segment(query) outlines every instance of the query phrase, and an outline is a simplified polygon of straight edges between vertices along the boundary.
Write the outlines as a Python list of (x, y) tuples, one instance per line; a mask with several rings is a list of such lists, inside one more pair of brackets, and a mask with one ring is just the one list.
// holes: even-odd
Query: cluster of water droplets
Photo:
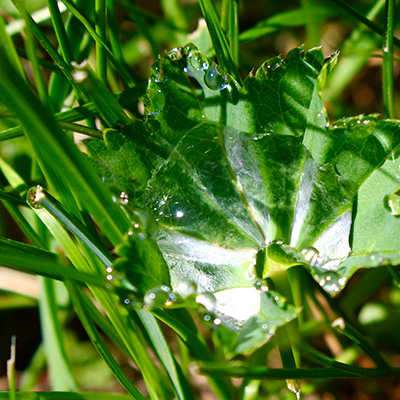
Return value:
[(365, 116), (361, 115), (357, 117), (349, 119), (345, 119), (337, 121), (332, 125), (331, 124), (331, 129), (338, 130), (340, 131), (341, 135), (347, 135), (351, 133), (353, 138), (364, 138), (369, 136), (373, 133), (373, 129), (375, 120), (375, 116)]

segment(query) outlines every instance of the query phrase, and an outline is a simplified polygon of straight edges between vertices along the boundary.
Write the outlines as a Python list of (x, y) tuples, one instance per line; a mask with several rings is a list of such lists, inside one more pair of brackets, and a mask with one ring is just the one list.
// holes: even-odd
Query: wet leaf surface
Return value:
[[(267, 289), (263, 279), (296, 264), (305, 264), (320, 285), (331, 295), (337, 294), (357, 268), (399, 263), (399, 226), (400, 203), (397, 199), (399, 187), (398, 164), (392, 152), (400, 142), (399, 121), (379, 121), (376, 115), (353, 117), (329, 124), (321, 96), (326, 77), (336, 61), (336, 54), (324, 63), (320, 48), (305, 53), (302, 49), (293, 49), (285, 59), (277, 58), (268, 61), (246, 78), (243, 87), (190, 44), (159, 58), (153, 67), (145, 97), (145, 122), (136, 122), (128, 132), (113, 131), (106, 134), (106, 142), (88, 140), (88, 151), (107, 183), (129, 192), (130, 206), (149, 210), (157, 224), (144, 251), (137, 239), (126, 245), (125, 260), (120, 266), (142, 292), (149, 289), (147, 281), (161, 289), (148, 291), (148, 303), (158, 296), (165, 308), (187, 297), (202, 305), (227, 327), (237, 333), (236, 352), (248, 352), (268, 340), (278, 327), (296, 317), (296, 310), (278, 294)], [(128, 262), (138, 257), (147, 260), (140, 268)], [(164, 274), (167, 268), (160, 259), (161, 253), (168, 267), (168, 277)], [(129, 268), (141, 271), (138, 278)], [(187, 294), (187, 284), (194, 289)], [(153, 273), (162, 278), (149, 278)], [(144, 253), (157, 254), (156, 258)], [(137, 249), (131, 254), (129, 248)]]

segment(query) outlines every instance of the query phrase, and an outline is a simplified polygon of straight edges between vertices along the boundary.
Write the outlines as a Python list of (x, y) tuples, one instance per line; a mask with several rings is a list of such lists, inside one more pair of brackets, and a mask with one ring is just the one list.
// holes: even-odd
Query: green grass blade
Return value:
[[(329, 75), (324, 93), (325, 99), (329, 101), (336, 101), (361, 69), (371, 57), (371, 52), (376, 49), (377, 39), (365, 34), (367, 28), (362, 24), (355, 29), (347, 40), (343, 44), (342, 56), (338, 61), (336, 66)], [(384, 6), (386, 0), (378, 0), (367, 14), (367, 18), (371, 20), (375, 19)], [(353, 51), (355, 47), (358, 51)]]
[(49, 8), (54, 29), (60, 49), (62, 55), (67, 64), (70, 64), (73, 59), (73, 55), (68, 39), (60, 10), (58, 4), (57, 0), (48, 0), (47, 4)]
[(0, 44), (3, 48), (8, 58), (13, 64), (17, 70), (21, 77), (25, 79), (25, 74), (16, 49), (9, 35), (6, 30), (6, 25), (2, 15), (0, 13)]
[(138, 10), (135, 1), (131, 1), (126, 3), (126, 5), (131, 14), (132, 19), (136, 25), (137, 25), (138, 29), (150, 45), (154, 58), (157, 58), (160, 53), (156, 42), (152, 34), (152, 33), (142, 15)]
[[(320, 43), (320, 39), (318, 23), (314, 22), (308, 22), (305, 26), (306, 28), (307, 48), (312, 48), (318, 46)], [(317, 4), (312, 0), (301, 0), (301, 4), (303, 9), (307, 12), (311, 11)]]
[[(106, 0), (95, 0), (95, 30), (98, 36), (103, 43), (106, 43), (107, 35)], [(96, 70), (99, 78), (105, 83), (107, 82), (107, 54), (105, 49), (100, 42), (96, 42)]]
[(94, 324), (83, 300), (83, 295), (80, 290), (76, 287), (71, 282), (67, 282), (66, 285), (78, 316), (85, 330), (96, 349), (116, 378), (130, 395), (136, 400), (144, 400), (144, 398), (123, 372), (106, 346)]
[(79, 194), (81, 203), (93, 215), (105, 234), (116, 246), (122, 239), (122, 232), (128, 231), (128, 222), (117, 204), (113, 202), (110, 193), (103, 184), (89, 162), (80, 152), (72, 141), (62, 132), (52, 114), (41, 105), (23, 81), (18, 76), (6, 60), (0, 64), (0, 96), (9, 109), (16, 111), (27, 136), (30, 141), (42, 168), (53, 177), (52, 183), (60, 190), (68, 183), (75, 188), (75, 192)]
[(386, 0), (386, 29), (382, 48), (383, 52), (382, 80), (383, 92), (383, 101), (385, 110), (386, 118), (396, 119), (394, 89), (393, 62), (393, 44), (395, 4), (395, 0)]
[(72, 373), (71, 367), (66, 353), (62, 331), (63, 327), (58, 317), (58, 311), (56, 295), (56, 289), (54, 281), (47, 278), (42, 278), (42, 286), (41, 295), (39, 299), (39, 306), (41, 326), (48, 368), (50, 382), (52, 389), (56, 391), (77, 391), (77, 385)]
[[(361, 14), (342, 0), (331, 0), (335, 5), (369, 28), (371, 30), (384, 38), (385, 32), (380, 26), (376, 24), (372, 21)], [(393, 44), (400, 48), (400, 39), (393, 37)]]
[(44, 76), (40, 68), (36, 51), (36, 45), (35, 41), (34, 36), (31, 30), (31, 26), (29, 23), (29, 15), (25, 8), (21, 7), (21, 12), (26, 24), (25, 27), (25, 32), (26, 34), (24, 38), (25, 44), (27, 51), (28, 58), (31, 64), (32, 70), (37, 92), (40, 99), (50, 110), (51, 108), (47, 91), (47, 88)]
[(180, 3), (178, 0), (161, 0), (161, 5), (163, 12), (166, 21), (173, 25), (173, 30), (176, 38), (177, 44), (183, 45), (187, 41), (187, 37), (186, 33), (189, 25), (187, 16)]
[(238, 11), (239, 5), (237, 0), (225, 0), (222, 2), (221, 13), (221, 26), (223, 30), (227, 36), (233, 61), (238, 68), (239, 64), (239, 28)]
[(67, 268), (60, 263), (56, 254), (25, 244), (8, 239), (0, 237), (0, 264), (5, 267), (43, 276), (62, 281), (68, 279), (73, 280), (82, 285), (90, 284), (105, 288), (105, 280), (101, 277), (76, 270), (72, 268)]
[[(37, 57), (38, 62), (40, 66), (44, 68), (61, 76), (63, 76), (62, 72), (58, 67), (58, 66), (50, 62), (39, 57)], [(16, 47), (16, 51), (19, 57), (24, 58), (22, 59), (28, 60), (28, 56), (26, 52), (22, 49)]]
[(153, 316), (145, 310), (139, 310), (138, 314), (145, 326), (155, 348), (157, 354), (164, 366), (173, 384), (179, 399), (181, 400), (194, 398), (188, 389), (188, 385), (178, 365), (174, 359), (169, 346), (158, 324)]
[[(109, 317), (119, 337), (119, 341), (122, 342), (122, 348), (129, 350), (129, 355), (137, 364), (141, 370), (148, 389), (152, 398), (156, 399), (160, 398), (158, 393), (163, 391), (164, 387), (161, 384), (161, 377), (150, 357), (146, 348), (143, 340), (137, 332), (126, 309), (115, 304), (119, 301), (113, 293), (100, 290), (93, 286), (89, 285), (92, 292)], [(53, 217), (45, 207), (33, 208), (38, 216), (51, 232), (53, 236), (63, 247), (66, 251), (69, 258), (73, 264), (78, 270), (86, 272), (95, 271), (103, 276), (106, 274), (106, 268), (103, 269), (104, 275), (98, 265), (93, 263), (92, 257), (88, 254), (84, 256), (77, 245), (58, 220)]]
[(373, 347), (368, 341), (363, 334), (356, 329), (353, 325), (346, 321), (342, 318), (338, 318), (332, 322), (332, 327), (336, 329), (340, 332), (346, 336), (351, 340), (358, 346), (376, 363), (379, 368), (385, 369), (389, 367), (388, 363), (383, 358)]
[(243, 83), (237, 67), (234, 62), (229, 45), (221, 25), (220, 17), (213, 1), (211, 0), (200, 0), (200, 6), (208, 28), (217, 58), (221, 67), (227, 72), (233, 76), (241, 86)]
[(84, 88), (95, 104), (99, 113), (109, 127), (114, 127), (118, 125), (128, 125), (131, 121), (125, 113), (123, 109), (114, 96), (110, 92), (105, 83), (99, 79), (86, 62), (79, 65), (73, 63), (74, 70), (73, 72), (74, 76), (79, 77), (79, 81), (78, 85)]
[(117, 59), (114, 56), (111, 50), (107, 46), (101, 38), (96, 32), (89, 20), (81, 13), (75, 5), (68, 0), (62, 0), (71, 13), (84, 25), (88, 32), (95, 41), (97, 46), (101, 46), (103, 50), (102, 51), (106, 52), (108, 57), (120, 74), (126, 85), (126, 86), (131, 87), (135, 86), (136, 84), (133, 78), (129, 72), (123, 64), (119, 63)]
[[(77, 95), (81, 98), (85, 98), (85, 94), (80, 92), (76, 87), (75, 82), (72, 77), (71, 72), (71, 65), (67, 64), (48, 39), (44, 34), (36, 22), (29, 15), (28, 19), (31, 29), (31, 30), (38, 40), (42, 46), (57, 65), (71, 85), (72, 87), (76, 89)], [(26, 12), (25, 8), (20, 0), (16, 0), (14, 4), (22, 16)]]
[[(62, 224), (65, 228), (76, 236), (92, 253), (96, 255), (99, 260), (107, 267), (112, 266), (112, 258), (105, 248), (99, 243), (95, 239), (87, 228), (75, 217), (66, 210), (64, 208), (61, 204), (41, 187), (37, 186), (36, 188), (31, 189), (28, 195), (30, 205), (37, 211), (39, 217), (43, 220), (47, 214), (39, 210), (43, 207), (58, 223)], [(47, 224), (51, 224), (50, 219)]]
[(109, 39), (112, 52), (116, 58), (120, 63), (125, 63), (123, 56), (121, 44), (118, 33), (118, 25), (115, 13), (114, 2), (113, 0), (106, 0), (106, 10), (108, 26)]

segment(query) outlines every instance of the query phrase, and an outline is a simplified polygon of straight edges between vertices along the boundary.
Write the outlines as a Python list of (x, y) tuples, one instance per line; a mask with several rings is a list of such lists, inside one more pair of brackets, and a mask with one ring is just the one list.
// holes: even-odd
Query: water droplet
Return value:
[(400, 216), (400, 196), (396, 193), (390, 195), (386, 195), (384, 198), (384, 205), (387, 210), (390, 211), (393, 216)]
[(177, 292), (183, 297), (187, 297), (195, 294), (197, 290), (197, 285), (192, 281), (180, 281), (177, 287)]
[(319, 251), (313, 247), (306, 247), (308, 248), (304, 248), (301, 252), (303, 255), (305, 259), (310, 266), (314, 267), (320, 264), (321, 262), (321, 258), (319, 254)]
[(379, 253), (372, 253), (369, 258), (369, 260), (366, 266), (375, 267), (382, 265), (385, 259), (383, 255)]
[(181, 211), (177, 211), (175, 215), (177, 219), (178, 218), (182, 218), (184, 215), (185, 214)]
[(182, 48), (176, 47), (175, 47), (167, 53), (167, 57), (172, 61), (177, 61), (183, 58), (183, 53)]
[(155, 119), (151, 118), (148, 118), (145, 125), (147, 131), (152, 135), (153, 135), (159, 132), (161, 128), (161, 125), (159, 121)]
[(152, 70), (151, 79), (154, 82), (159, 83), (167, 81), (167, 79), (164, 75), (163, 70), (163, 66), (161, 61), (160, 59), (156, 61), (155, 62), (150, 70)]
[(190, 62), (191, 66), (197, 70), (206, 70), (209, 68), (210, 64), (208, 58), (198, 51), (192, 51), (190, 57)]
[(346, 278), (340, 278), (338, 274), (334, 271), (327, 271), (325, 272), (319, 273), (314, 276), (314, 277), (321, 287), (327, 292), (332, 295), (337, 294), (343, 287), (346, 281)]
[(129, 204), (129, 197), (127, 193), (123, 192), (121, 192), (119, 197), (120, 197), (122, 203), (126, 205)]
[(253, 281), (256, 277), (255, 265), (251, 263), (245, 272), (245, 278), (250, 281)]
[(211, 316), (209, 315), (205, 315), (204, 318), (205, 322), (206, 320), (207, 322), (211, 320)]
[(42, 208), (42, 206), (40, 203), (41, 200), (45, 198), (45, 195), (43, 187), (39, 185), (36, 186), (31, 188), (28, 193), (27, 198), (28, 203), (32, 208), (37, 209)]
[(213, 322), (213, 323), (215, 326), (215, 327), (219, 326), (222, 322), (223, 321), (219, 318), (215, 318)]
[(192, 57), (194, 52), (199, 50), (197, 48), (193, 43), (188, 43), (183, 49), (184, 54), (189, 58), (191, 58)]
[(204, 77), (204, 80), (206, 84), (211, 90), (220, 91), (226, 88), (228, 84), (228, 75), (218, 66), (214, 65), (208, 69)]
[(171, 305), (176, 299), (175, 295), (168, 286), (162, 285), (161, 287), (157, 287), (150, 290), (145, 294), (144, 299), (145, 306), (149, 308), (162, 308)]
[(202, 293), (196, 296), (196, 302), (204, 306), (208, 312), (213, 312), (216, 302), (215, 296), (211, 293)]
[(266, 72), (271, 72), (277, 70), (282, 64), (282, 60), (280, 57), (276, 57), (272, 59), (267, 61), (263, 66), (264, 70), (268, 71)]

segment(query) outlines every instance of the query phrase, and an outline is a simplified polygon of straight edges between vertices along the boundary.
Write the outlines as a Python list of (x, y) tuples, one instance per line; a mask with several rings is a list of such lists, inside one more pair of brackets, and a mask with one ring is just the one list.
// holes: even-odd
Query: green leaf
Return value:
[(114, 262), (113, 266), (116, 271), (124, 271), (127, 279), (135, 285), (141, 291), (142, 297), (149, 289), (159, 286), (171, 284), (167, 266), (152, 234), (155, 230), (154, 223), (150, 215), (142, 213), (136, 212), (137, 222), (127, 234), (124, 241), (116, 248), (116, 252), (120, 257)]
[[(324, 63), (321, 50), (315, 48), (307, 53), (300, 49), (291, 50), (285, 60), (275, 58), (264, 63), (256, 73), (247, 77), (242, 90), (232, 78), (191, 45), (181, 49), (175, 49), (154, 64), (144, 100), (148, 136), (144, 139), (140, 128), (137, 143), (127, 133), (121, 142), (126, 150), (119, 153), (112, 150), (112, 143), (106, 143), (98, 153), (88, 150), (117, 183), (119, 176), (134, 175), (136, 171), (118, 171), (123, 159), (137, 159), (141, 156), (152, 162), (137, 162), (141, 189), (135, 193), (134, 204), (151, 212), (158, 226), (154, 237), (168, 265), (172, 289), (179, 295), (185, 298), (185, 283), (195, 284), (196, 302), (201, 304), (228, 328), (238, 333), (237, 352), (248, 352), (265, 342), (270, 337), (261, 326), (273, 327), (272, 332), (296, 316), (296, 310), (275, 305), (263, 278), (296, 264), (304, 264), (328, 293), (335, 294), (340, 291), (349, 275), (346, 265), (353, 256), (357, 225), (351, 226), (357, 211), (354, 205), (358, 189), (384, 163), (398, 143), (399, 122), (395, 121), (379, 121), (375, 115), (351, 118), (328, 124), (321, 94), (328, 74), (336, 62), (336, 53)], [(100, 155), (102, 151), (105, 155), (112, 168), (107, 167)], [(364, 260), (352, 270), (369, 264)], [(399, 188), (392, 188), (391, 195)]]

